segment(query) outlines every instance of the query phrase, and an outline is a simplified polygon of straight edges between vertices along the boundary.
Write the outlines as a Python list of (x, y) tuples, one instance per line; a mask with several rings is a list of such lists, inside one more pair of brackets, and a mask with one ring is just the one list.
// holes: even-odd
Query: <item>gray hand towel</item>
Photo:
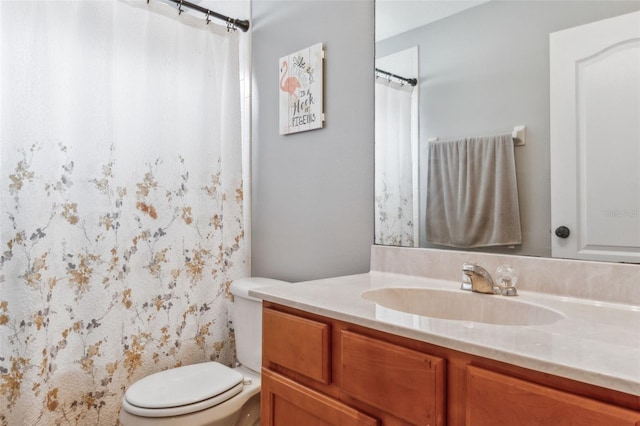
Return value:
[(426, 240), (430, 243), (463, 248), (521, 244), (522, 240), (515, 166), (514, 147), (511, 135), (466, 138), (460, 140), (430, 143), (429, 148), (426, 220)]

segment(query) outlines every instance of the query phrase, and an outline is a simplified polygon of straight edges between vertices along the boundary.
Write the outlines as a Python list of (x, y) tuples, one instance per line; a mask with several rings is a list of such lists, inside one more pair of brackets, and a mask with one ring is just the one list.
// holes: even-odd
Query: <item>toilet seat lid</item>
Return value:
[(174, 368), (149, 375), (130, 386), (124, 395), (127, 402), (137, 407), (154, 409), (178, 407), (197, 403), (217, 396), (226, 392), (242, 383), (244, 378), (240, 373), (228, 367), (216, 362), (207, 362)]

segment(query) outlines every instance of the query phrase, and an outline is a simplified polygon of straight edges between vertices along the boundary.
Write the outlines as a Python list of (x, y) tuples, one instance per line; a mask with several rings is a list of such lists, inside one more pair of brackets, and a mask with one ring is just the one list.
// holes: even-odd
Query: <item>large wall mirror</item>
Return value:
[[(640, 1), (591, 0), (577, 1), (504, 0), (472, 1), (453, 0), (431, 1), (376, 0), (376, 73), (375, 244), (483, 251), (496, 253), (640, 263), (640, 37), (632, 27), (640, 27)], [(473, 168), (468, 159), (435, 152), (450, 142), (498, 140), (513, 139), (509, 162), (513, 162), (517, 221), (508, 197), (510, 168), (487, 158), (480, 146)], [(439, 191), (449, 190), (448, 199), (478, 197), (497, 205), (491, 213), (469, 224), (449, 212), (449, 204), (441, 218), (427, 215), (437, 203), (429, 200)], [(492, 234), (466, 243), (436, 243), (427, 230), (429, 221), (452, 230), (459, 225), (471, 233), (480, 228)], [(491, 175), (490, 192), (485, 188), (461, 190), (433, 177), (438, 174), (453, 174), (472, 183)], [(632, 31), (607, 40), (601, 35), (622, 27), (615, 21), (607, 27), (593, 26), (626, 16)], [(568, 63), (575, 41), (594, 40), (591, 53), (581, 53)], [(558, 190), (558, 181), (571, 181), (574, 187), (570, 194)], [(495, 237), (509, 227), (518, 228), (519, 237)], [(572, 152), (556, 145), (572, 138), (577, 141)], [(560, 202), (571, 198), (570, 213), (559, 214)], [(513, 131), (524, 124), (524, 146)], [(566, 97), (575, 100), (569, 112), (562, 111)], [(560, 76), (567, 67), (572, 81)], [(584, 26), (592, 35), (579, 33)], [(578, 250), (565, 249), (577, 243)]]

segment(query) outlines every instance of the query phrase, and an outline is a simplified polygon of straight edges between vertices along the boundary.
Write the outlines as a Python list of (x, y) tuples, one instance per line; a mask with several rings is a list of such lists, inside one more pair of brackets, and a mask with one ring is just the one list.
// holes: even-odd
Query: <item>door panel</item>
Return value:
[[(557, 257), (597, 260), (640, 262), (640, 12), (637, 12), (550, 34), (551, 113), (552, 256)], [(562, 225), (570, 229), (569, 237), (561, 238), (553, 232)]]

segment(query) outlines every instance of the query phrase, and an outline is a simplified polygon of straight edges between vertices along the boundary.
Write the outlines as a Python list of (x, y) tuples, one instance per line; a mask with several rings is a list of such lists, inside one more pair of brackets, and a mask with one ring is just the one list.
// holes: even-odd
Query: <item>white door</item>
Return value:
[(636, 12), (550, 34), (550, 91), (552, 243), (552, 257), (631, 262), (640, 262), (640, 12)]

